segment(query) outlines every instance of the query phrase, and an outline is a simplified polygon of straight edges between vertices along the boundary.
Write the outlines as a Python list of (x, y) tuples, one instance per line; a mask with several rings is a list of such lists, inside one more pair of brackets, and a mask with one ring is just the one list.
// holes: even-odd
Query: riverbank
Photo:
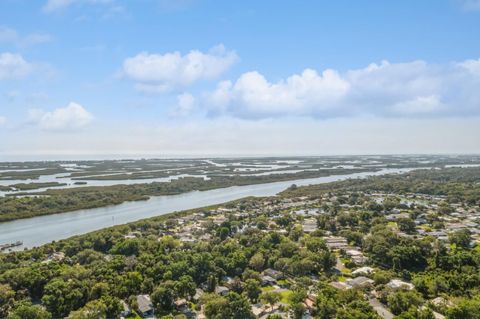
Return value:
[(191, 177), (185, 177), (165, 182), (143, 183), (127, 185), (122, 185), (66, 188), (62, 189), (51, 189), (40, 192), (23, 192), (0, 199), (0, 223), (25, 218), (62, 213), (84, 209), (89, 209), (121, 204), (126, 202), (147, 200), (152, 196), (176, 195), (193, 191), (204, 191), (230, 187), (272, 183), (273, 182), (291, 181), (321, 177), (379, 171), (379, 169), (345, 169), (341, 168), (315, 171), (303, 171), (292, 174), (275, 174), (260, 176), (214, 176), (208, 179)]
[(159, 196), (154, 196), (145, 201), (129, 202), (118, 205), (91, 209), (87, 209), (52, 215), (48, 215), (0, 223), (0, 243), (7, 243), (21, 240), (24, 244), (21, 249), (42, 245), (54, 241), (86, 233), (104, 228), (179, 211), (214, 205), (251, 196), (261, 197), (266, 196), (273, 196), (294, 184), (301, 186), (313, 184), (327, 183), (352, 178), (362, 178), (371, 176), (406, 172), (413, 169), (386, 169), (381, 171), (329, 176), (315, 178), (241, 186), (235, 186), (204, 191), (194, 191), (175, 195)]

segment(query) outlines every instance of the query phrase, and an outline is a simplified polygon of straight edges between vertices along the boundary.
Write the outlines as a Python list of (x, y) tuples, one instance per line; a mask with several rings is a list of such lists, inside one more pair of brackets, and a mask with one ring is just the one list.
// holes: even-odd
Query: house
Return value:
[(137, 295), (137, 300), (139, 315), (143, 317), (144, 318), (154, 318), (154, 309), (149, 295)]
[(283, 279), (284, 277), (283, 273), (279, 271), (272, 269), (269, 268), (269, 269), (264, 270), (263, 273), (264, 275), (269, 276), (277, 280)]
[(342, 282), (331, 282), (330, 285), (331, 286), (337, 289), (341, 290), (345, 290), (350, 288), (346, 283)]
[(223, 223), (227, 221), (227, 218), (224, 216), (217, 216), (213, 219), (213, 223), (217, 225), (218, 226), (219, 226)]
[(365, 266), (357, 269), (353, 271), (352, 270), (352, 275), (369, 274), (370, 274), (374, 272), (374, 269), (370, 267)]
[(325, 241), (328, 248), (332, 250), (339, 249), (345, 249), (348, 247), (348, 243), (346, 239), (342, 237), (339, 237), (331, 236), (329, 237), (323, 237), (323, 238)]
[(62, 261), (65, 257), (65, 253), (63, 252), (54, 252), (51, 256), (52, 259), (58, 261)]
[(65, 258), (65, 254), (62, 252), (55, 252), (49, 256), (46, 260), (42, 261), (43, 264), (47, 264), (53, 261), (61, 261)]
[(215, 293), (219, 295), (224, 296), (228, 294), (229, 293), (229, 289), (227, 287), (223, 286), (217, 286), (215, 289)]
[(318, 209), (301, 209), (293, 212), (294, 214), (304, 216), (316, 216), (320, 214), (322, 212)]
[(132, 231), (134, 232), (129, 232), (128, 234), (123, 237), (126, 239), (134, 239), (142, 236), (141, 232), (137, 231)]
[(392, 289), (402, 289), (400, 288), (411, 290), (414, 288), (414, 285), (410, 283), (402, 281), (403, 280), (397, 279), (393, 279), (388, 283), (387, 282), (386, 286)]
[(266, 311), (265, 305), (258, 303), (260, 304), (255, 304), (251, 305), (251, 310), (253, 314), (254, 314), (256, 318), (258, 318), (267, 312)]
[(304, 300), (304, 304), (307, 310), (308, 309), (313, 309), (314, 307), (315, 302), (314, 299), (308, 298), (308, 297)]
[(362, 288), (370, 286), (374, 284), (374, 282), (372, 279), (362, 276), (360, 276), (352, 279), (348, 279), (346, 282), (347, 285), (353, 288)]
[(204, 291), (202, 289), (198, 288), (196, 288), (196, 291), (194, 297), (193, 295), (193, 300), (194, 302), (198, 302), (204, 293)]
[(262, 285), (274, 285), (276, 283), (276, 279), (273, 278), (273, 277), (266, 275), (264, 275), (261, 277)]
[(365, 263), (368, 259), (369, 258), (365, 257), (361, 251), (355, 249), (351, 249), (346, 251), (346, 255), (347, 255), (351, 258), (354, 263), (360, 265)]
[(187, 306), (187, 300), (183, 298), (181, 299), (176, 299), (174, 303), (176, 308), (179, 309), (183, 308), (183, 307)]
[(448, 307), (452, 306), (452, 303), (446, 299), (442, 297), (437, 297), (429, 301), (432, 304), (437, 307)]
[(316, 231), (317, 229), (317, 221), (314, 219), (306, 219), (308, 220), (304, 220), (304, 221), (302, 224), (303, 231), (306, 233), (310, 233)]

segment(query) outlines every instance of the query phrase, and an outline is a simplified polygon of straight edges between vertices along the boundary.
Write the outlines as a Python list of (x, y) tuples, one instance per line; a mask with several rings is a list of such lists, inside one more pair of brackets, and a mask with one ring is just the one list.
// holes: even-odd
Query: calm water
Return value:
[(29, 248), (76, 235), (82, 234), (103, 228), (178, 211), (217, 204), (250, 196), (272, 196), (294, 184), (300, 186), (330, 182), (350, 178), (358, 178), (375, 175), (381, 175), (391, 173), (400, 173), (413, 170), (405, 167), (405, 169), (385, 169), (377, 172), (359, 173), (343, 175), (337, 175), (317, 178), (244, 186), (240, 186), (204, 191), (197, 191), (176, 195), (151, 197), (148, 201), (130, 202), (113, 206), (91, 209), (81, 210), (59, 214), (43, 216), (3, 223), (0, 223), (0, 244), (14, 242), (20, 240), (25, 244), (19, 249)]

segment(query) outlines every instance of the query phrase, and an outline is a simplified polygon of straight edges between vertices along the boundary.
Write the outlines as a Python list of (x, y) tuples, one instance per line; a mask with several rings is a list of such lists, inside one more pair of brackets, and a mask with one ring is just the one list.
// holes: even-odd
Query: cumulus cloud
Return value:
[(19, 47), (27, 47), (48, 42), (52, 41), (53, 37), (46, 33), (31, 33), (23, 36), (19, 34), (16, 30), (10, 28), (4, 27), (0, 27), (0, 43), (11, 43)]
[(0, 80), (5, 80), (16, 79), (21, 78), (29, 74), (32, 70), (33, 66), (24, 59), (20, 54), (16, 54), (7, 52), (3, 53), (0, 53)]
[(158, 93), (165, 92), (180, 87), (185, 87), (190, 85), (197, 81), (216, 78), (222, 74), (232, 66), (239, 59), (234, 51), (227, 50), (223, 45), (217, 45), (205, 53), (197, 50), (193, 50), (183, 56), (180, 52), (172, 52), (161, 54), (152, 54), (147, 52), (143, 52), (133, 57), (128, 58), (124, 61), (122, 72), (124, 76), (136, 82), (136, 87), (138, 90), (150, 93)]
[(174, 110), (172, 115), (177, 116), (185, 116), (189, 115), (193, 112), (195, 105), (195, 99), (193, 95), (189, 93), (183, 93), (177, 96), (177, 104)]
[(284, 80), (275, 83), (271, 83), (266, 80), (264, 76), (257, 72), (248, 72), (243, 74), (234, 84), (229, 81), (221, 82), (211, 97), (212, 105), (219, 107), (224, 111), (229, 105), (234, 104), (240, 107), (240, 113), (245, 114), (250, 114), (267, 115), (277, 113), (292, 113), (303, 114), (317, 111), (321, 109), (326, 110), (334, 106), (335, 102), (346, 94), (349, 88), (349, 83), (340, 77), (336, 71), (330, 70), (326, 70), (322, 74), (318, 74), (315, 70), (307, 69), (298, 75), (293, 75)]
[(46, 13), (50, 13), (63, 10), (75, 4), (109, 4), (113, 2), (113, 0), (48, 0), (43, 7), (43, 11)]
[(468, 60), (460, 63), (451, 63), (447, 65), (430, 65), (423, 61), (415, 61), (407, 63), (391, 63), (384, 61), (378, 64), (371, 64), (364, 68), (346, 71), (342, 73), (329, 69), (320, 73), (314, 70), (309, 69), (274, 83), (270, 82), (259, 72), (248, 72), (243, 74), (234, 82), (228, 81), (220, 82), (215, 90), (206, 94), (204, 104), (211, 114), (229, 114), (241, 117), (267, 117), (289, 115), (302, 115), (320, 117), (329, 117), (363, 115), (398, 116), (434, 116), (480, 114), (480, 91), (480, 60)]
[(91, 123), (93, 119), (93, 115), (86, 110), (82, 105), (72, 102), (63, 108), (58, 108), (50, 112), (37, 109), (30, 110), (29, 116), (32, 123), (37, 124), (41, 129), (54, 131), (75, 130), (82, 128)]

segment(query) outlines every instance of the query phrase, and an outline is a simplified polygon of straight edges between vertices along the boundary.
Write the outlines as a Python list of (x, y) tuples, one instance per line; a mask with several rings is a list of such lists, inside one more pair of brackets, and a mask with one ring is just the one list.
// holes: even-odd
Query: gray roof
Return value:
[(153, 310), (153, 305), (152, 303), (149, 295), (138, 295), (137, 298), (138, 310), (143, 313), (145, 313), (149, 312)]

